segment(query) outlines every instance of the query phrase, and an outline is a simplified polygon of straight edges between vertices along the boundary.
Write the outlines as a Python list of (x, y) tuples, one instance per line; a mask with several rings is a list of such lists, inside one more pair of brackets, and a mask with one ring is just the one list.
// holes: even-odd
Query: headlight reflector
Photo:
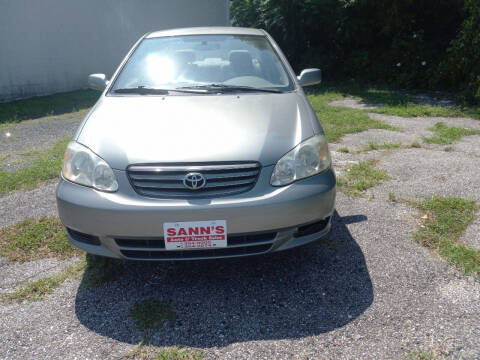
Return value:
[(280, 159), (277, 163), (272, 174), (271, 181), (271, 185), (276, 186), (282, 186), (287, 185), (293, 182), (319, 173), (330, 167), (331, 163), (330, 153), (329, 153), (327, 141), (324, 135), (318, 134), (302, 142)]
[(72, 140), (68, 145), (65, 153), (62, 174), (65, 179), (78, 184), (91, 187), (101, 191), (114, 192), (118, 190), (118, 184), (114, 173), (110, 166), (101, 158), (86, 147)]

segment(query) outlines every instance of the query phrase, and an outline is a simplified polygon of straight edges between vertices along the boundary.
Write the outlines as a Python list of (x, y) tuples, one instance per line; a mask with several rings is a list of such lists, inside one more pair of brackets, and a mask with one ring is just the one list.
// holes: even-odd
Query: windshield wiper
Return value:
[(188, 88), (183, 89), (179, 88), (180, 89), (170, 89), (154, 88), (143, 86), (138, 86), (138, 87), (114, 89), (112, 92), (122, 94), (134, 94), (149, 95), (147, 94), (156, 95), (167, 95), (171, 92), (196, 93), (206, 93), (206, 90), (196, 89), (186, 89)]
[(122, 88), (114, 89), (113, 92), (123, 94), (130, 94), (128, 93), (137, 94), (152, 94), (167, 95), (170, 91), (167, 89), (152, 88), (143, 86), (137, 86), (139, 87), (126, 88)]
[(222, 92), (233, 91), (239, 91), (258, 92), (279, 93), (283, 93), (280, 90), (263, 88), (259, 88), (248, 86), (229, 85), (223, 84), (217, 84), (213, 83), (213, 84), (190, 86), (176, 88), (176, 90), (191, 89), (203, 89), (209, 91), (218, 91)]

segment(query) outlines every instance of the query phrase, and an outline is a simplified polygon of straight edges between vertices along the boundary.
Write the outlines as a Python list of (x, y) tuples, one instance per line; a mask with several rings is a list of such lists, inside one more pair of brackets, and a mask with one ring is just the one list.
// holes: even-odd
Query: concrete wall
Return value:
[(88, 74), (97, 72), (111, 75), (131, 47), (140, 36), (149, 31), (180, 27), (217, 25), (222, 26), (229, 25), (229, 0), (0, 0), (0, 101), (73, 90), (86, 87), (86, 79)]

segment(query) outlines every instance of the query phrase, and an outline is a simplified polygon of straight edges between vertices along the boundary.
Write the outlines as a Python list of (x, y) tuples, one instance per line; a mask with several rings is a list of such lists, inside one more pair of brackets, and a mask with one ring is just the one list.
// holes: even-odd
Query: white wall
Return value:
[(14, 99), (84, 88), (88, 74), (97, 72), (111, 75), (129, 49), (141, 35), (149, 31), (180, 27), (217, 25), (222, 26), (229, 25), (228, 0), (0, 0), (0, 102)]

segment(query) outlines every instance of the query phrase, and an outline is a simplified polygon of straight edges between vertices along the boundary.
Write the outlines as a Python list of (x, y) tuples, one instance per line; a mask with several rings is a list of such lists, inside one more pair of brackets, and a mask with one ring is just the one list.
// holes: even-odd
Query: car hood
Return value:
[(312, 109), (302, 94), (292, 92), (277, 94), (261, 94), (170, 96), (107, 96), (101, 98), (77, 134), (76, 140), (88, 147), (109, 163), (112, 168), (123, 170), (132, 164), (194, 162), (260, 161), (264, 166), (276, 163), (281, 157), (303, 140), (314, 135), (313, 121), (317, 121)]

